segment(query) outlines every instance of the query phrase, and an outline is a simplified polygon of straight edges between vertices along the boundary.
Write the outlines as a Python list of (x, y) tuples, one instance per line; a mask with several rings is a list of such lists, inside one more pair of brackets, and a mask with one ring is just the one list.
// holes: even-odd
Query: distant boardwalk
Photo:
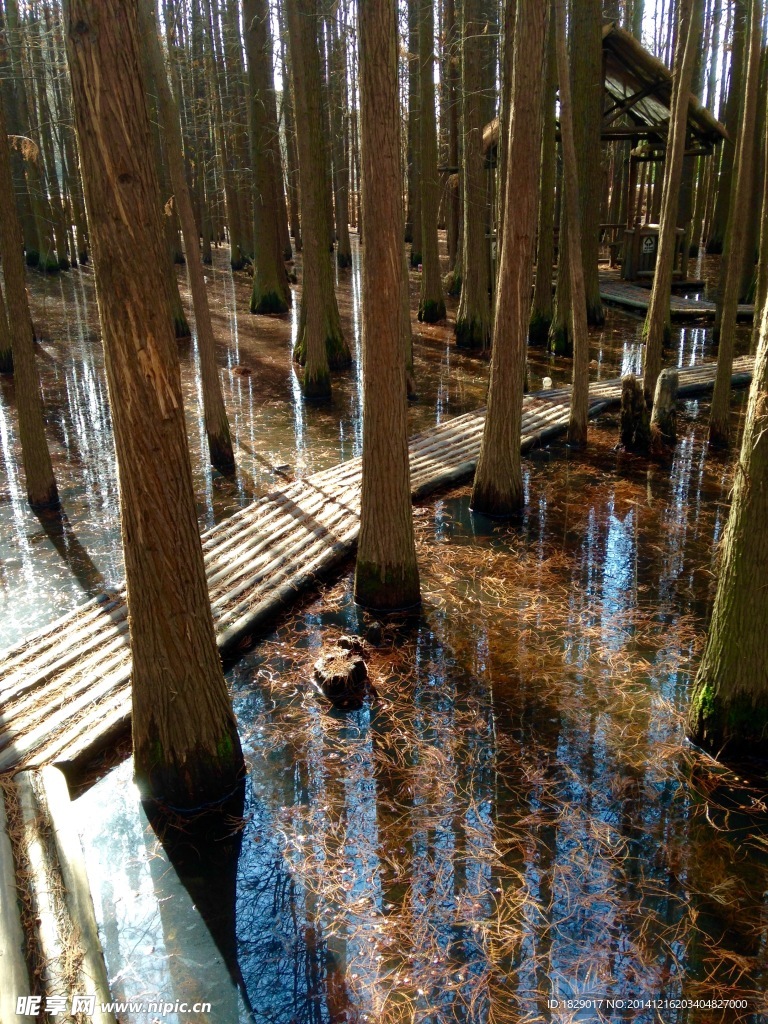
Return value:
[[(631, 312), (643, 315), (647, 313), (651, 295), (650, 289), (630, 282), (623, 281), (616, 276), (600, 274), (600, 294), (604, 302)], [(670, 308), (672, 322), (682, 323), (689, 322), (711, 322), (715, 320), (716, 304), (712, 301), (701, 298), (686, 298), (673, 294), (671, 297)], [(743, 304), (738, 306), (737, 319), (741, 321), (751, 321), (754, 316), (754, 305)]]
[[(126, 731), (130, 718), (130, 655), (126, 606), (123, 590), (98, 596), (0, 655), (0, 771), (48, 764), (78, 763)], [(358, 458), (277, 489), (202, 535), (208, 583), (219, 645), (222, 651), (265, 628), (278, 612), (352, 553), (358, 535), (361, 462)], [(414, 437), (410, 444), (412, 492), (415, 499), (471, 477), (478, 456), (485, 413), (483, 409), (460, 416)], [(568, 425), (570, 388), (535, 393), (525, 398), (522, 426), (523, 451), (562, 433)], [(696, 394), (710, 389), (714, 382), (715, 364), (680, 369), (680, 394)], [(621, 400), (619, 378), (590, 386), (590, 417)], [(746, 385), (751, 378), (752, 358), (745, 357), (734, 362), (734, 384)]]

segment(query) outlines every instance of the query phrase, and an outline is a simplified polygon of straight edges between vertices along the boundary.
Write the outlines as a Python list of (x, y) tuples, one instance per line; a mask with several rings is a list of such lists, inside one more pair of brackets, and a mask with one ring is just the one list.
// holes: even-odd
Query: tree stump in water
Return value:
[(340, 642), (336, 645), (327, 649), (314, 665), (314, 681), (317, 688), (339, 710), (357, 710), (362, 707), (365, 696), (375, 692), (369, 681), (366, 663), (358, 650), (350, 650)]
[(655, 391), (650, 427), (651, 433), (651, 450), (658, 455), (676, 444), (676, 405), (678, 386), (678, 371), (673, 368), (667, 368), (662, 371), (657, 380)]
[(627, 450), (645, 452), (649, 452), (651, 436), (648, 411), (645, 400), (642, 384), (634, 374), (627, 374), (622, 379), (620, 429), (620, 442)]

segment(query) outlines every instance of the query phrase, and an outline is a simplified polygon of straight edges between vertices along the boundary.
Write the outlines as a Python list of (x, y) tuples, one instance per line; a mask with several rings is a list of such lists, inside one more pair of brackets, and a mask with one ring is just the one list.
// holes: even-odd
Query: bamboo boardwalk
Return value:
[[(0, 772), (49, 764), (76, 765), (123, 734), (129, 722), (131, 661), (124, 591), (119, 590), (94, 598), (0, 654)], [(224, 651), (263, 628), (299, 594), (352, 553), (358, 533), (361, 460), (357, 458), (275, 490), (201, 535), (219, 648)], [(458, 417), (413, 437), (410, 444), (412, 491), (414, 500), (471, 476), (477, 460), (484, 421), (483, 409)], [(522, 448), (528, 449), (566, 430), (570, 390), (566, 388), (530, 394), (525, 400), (522, 427)], [(714, 378), (714, 363), (680, 370), (680, 394), (693, 394), (711, 389)], [(620, 400), (620, 379), (594, 383), (590, 389), (590, 416), (594, 416)], [(746, 385), (751, 377), (752, 360), (747, 356), (734, 364), (734, 385)]]
[[(649, 306), (651, 293), (650, 288), (624, 281), (613, 275), (600, 274), (600, 294), (604, 302), (630, 312), (645, 315)], [(711, 322), (715, 319), (716, 305), (713, 301), (702, 298), (686, 298), (672, 293), (670, 301), (670, 312), (672, 321), (679, 323)], [(738, 306), (736, 318), (740, 321), (752, 321), (754, 314), (754, 306), (743, 304)]]

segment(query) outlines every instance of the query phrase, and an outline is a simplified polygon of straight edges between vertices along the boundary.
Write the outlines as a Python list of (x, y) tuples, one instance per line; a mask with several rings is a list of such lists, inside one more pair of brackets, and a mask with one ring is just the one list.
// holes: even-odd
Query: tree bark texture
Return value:
[(717, 369), (709, 421), (709, 440), (712, 445), (728, 446), (730, 434), (729, 423), (732, 369), (739, 295), (744, 257), (744, 238), (749, 208), (751, 178), (753, 171), (754, 139), (760, 66), (761, 32), (761, 3), (757, 0), (751, 0), (747, 69), (733, 172), (733, 185), (731, 206), (727, 225), (716, 322), (715, 340), (719, 341)]
[(400, 151), (400, 124), (397, 67), (396, 4), (391, 0), (366, 0), (359, 9), (362, 195), (366, 223), (376, 225), (376, 243), (364, 246), (362, 271), (363, 405), (364, 430), (362, 464), (361, 520), (355, 580), (355, 599), (365, 606), (389, 610), (411, 606), (421, 600), (413, 530), (409, 467), (405, 355), (401, 325), (393, 310), (401, 306), (403, 287), (403, 222)]
[(34, 335), (27, 297), (22, 233), (15, 206), (9, 147), (3, 102), (0, 96), (0, 254), (4, 278), (5, 298), (12, 351), (18, 424), (27, 494), (30, 505), (36, 509), (56, 507), (59, 502), (45, 430), (43, 403), (34, 349)]
[(420, 148), (420, 168), (422, 247), (422, 272), (421, 291), (418, 319), (429, 324), (444, 319), (446, 311), (442, 291), (438, 246), (438, 211), (440, 196), (440, 186), (437, 165), (437, 145), (434, 70), (434, 15), (433, 0), (419, 0)]
[(605, 320), (600, 295), (598, 268), (598, 259), (600, 228), (600, 206), (602, 177), (600, 171), (603, 150), (600, 133), (603, 108), (603, 61), (601, 0), (574, 0), (571, 7), (572, 28), (570, 53), (571, 57), (573, 96), (573, 124), (580, 190), (581, 256), (583, 267), (587, 321), (593, 325), (602, 325)]
[(564, 217), (568, 240), (572, 335), (573, 339), (573, 368), (568, 437), (569, 443), (580, 446), (586, 444), (588, 416), (588, 379), (589, 345), (584, 273), (584, 261), (577, 256), (582, 252), (581, 224), (579, 215), (581, 186), (573, 123), (573, 111), (565, 23), (565, 12), (558, 2), (555, 12), (556, 45), (560, 103), (560, 121), (563, 161)]
[(494, 516), (509, 516), (518, 511), (523, 501), (523, 485), (520, 458), (520, 443), (528, 319), (537, 210), (543, 97), (546, 68), (546, 39), (550, 5), (539, 0), (518, 0), (516, 23), (512, 108), (508, 149), (509, 158), (502, 246), (495, 311), (495, 336), (492, 350), (488, 406), (471, 500), (472, 510)]
[(277, 177), (282, 175), (280, 164), (276, 163), (272, 140), (277, 134), (276, 108), (272, 69), (272, 43), (267, 0), (243, 0), (243, 10), (248, 68), (249, 95), (249, 121), (253, 175), (254, 252), (253, 257), (254, 270), (250, 309), (253, 314), (277, 314), (286, 312), (291, 304), (291, 294), (284, 265), (276, 202), (277, 194)]
[(488, 217), (487, 173), (482, 149), (483, 127), (483, 74), (482, 61), (485, 51), (481, 0), (462, 0), (462, 53), (463, 172), (460, 176), (463, 197), (463, 247), (461, 296), (456, 318), (455, 331), (457, 347), (486, 351), (491, 345), (491, 315), (489, 291), (489, 267), (486, 225)]
[(228, 419), (223, 397), (216, 358), (214, 337), (205, 279), (197, 241), (197, 230), (190, 196), (184, 171), (183, 145), (178, 110), (171, 93), (162, 53), (154, 11), (154, 0), (144, 0), (140, 20), (142, 46), (148, 59), (157, 95), (159, 113), (165, 134), (169, 170), (186, 251), (186, 263), (193, 303), (199, 352), (205, 426), (211, 464), (224, 473), (233, 473), (236, 467)]
[(557, 87), (557, 67), (554, 17), (551, 12), (548, 33), (546, 76), (544, 89), (537, 238), (536, 273), (529, 328), (529, 342), (534, 345), (546, 345), (553, 312), (552, 274), (554, 260), (554, 235), (555, 193), (557, 169), (556, 120), (555, 104)]
[(768, 317), (763, 309), (760, 341), (755, 365), (740, 456), (733, 489), (731, 508), (722, 544), (718, 586), (705, 651), (695, 679), (688, 720), (688, 733), (692, 740), (717, 757), (768, 756), (768, 678), (765, 636), (768, 631), (768, 531), (764, 528), (768, 518)]
[(678, 41), (673, 72), (674, 79), (670, 127), (665, 162), (663, 195), (656, 264), (650, 301), (644, 328), (646, 343), (644, 370), (644, 387), (647, 404), (651, 406), (656, 383), (662, 364), (663, 349), (670, 332), (670, 303), (676, 236), (678, 204), (687, 132), (687, 125), (690, 91), (702, 13), (702, 0), (680, 0), (678, 28)]
[(333, 268), (329, 246), (326, 203), (328, 194), (321, 94), (322, 84), (317, 35), (317, 12), (315, 0), (285, 0), (290, 41), (292, 73), (296, 113), (303, 239), (303, 285), (299, 328), (294, 357), (304, 366), (303, 391), (308, 398), (322, 399), (329, 397), (331, 388), (329, 368), (340, 368), (349, 364), (351, 357), (342, 333), (334, 288)]
[(422, 263), (422, 243), (420, 149), (420, 130), (421, 126), (420, 109), (419, 36), (419, 20), (420, 0), (408, 0), (408, 86), (407, 165), (408, 169), (407, 192), (408, 196), (405, 231), (405, 241), (411, 243), (410, 262), (414, 269)]
[(80, 152), (117, 455), (133, 668), (132, 681), (134, 760), (136, 780), (145, 795), (170, 806), (186, 809), (219, 799), (234, 788), (244, 769), (239, 739), (217, 649), (202, 557), (185, 426), (180, 377), (167, 288), (145, 269), (161, 264), (164, 246), (144, 87), (140, 71), (138, 17), (140, 0), (66, 0), (65, 31)]

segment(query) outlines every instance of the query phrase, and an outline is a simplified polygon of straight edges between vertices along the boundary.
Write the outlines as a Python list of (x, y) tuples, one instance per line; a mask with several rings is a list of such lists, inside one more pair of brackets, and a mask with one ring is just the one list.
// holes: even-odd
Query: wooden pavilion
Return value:
[[(638, 168), (641, 163), (664, 161), (671, 111), (673, 77), (666, 65), (643, 47), (633, 35), (613, 22), (607, 22), (603, 27), (604, 98), (601, 137), (603, 141), (626, 141), (628, 149), (624, 179), (624, 216), (621, 223), (603, 224), (605, 232), (614, 232), (614, 249), (622, 250), (622, 277), (629, 280), (652, 274), (656, 256), (658, 225), (641, 224), (642, 207), (638, 199)], [(689, 99), (688, 132), (686, 147), (686, 159), (712, 155), (717, 145), (730, 137), (724, 128), (692, 93)], [(678, 231), (679, 240), (677, 265), (684, 265), (688, 227), (691, 217), (691, 189), (681, 191)], [(495, 118), (484, 128), (483, 145), (490, 172), (495, 166), (499, 132), (499, 119)]]

